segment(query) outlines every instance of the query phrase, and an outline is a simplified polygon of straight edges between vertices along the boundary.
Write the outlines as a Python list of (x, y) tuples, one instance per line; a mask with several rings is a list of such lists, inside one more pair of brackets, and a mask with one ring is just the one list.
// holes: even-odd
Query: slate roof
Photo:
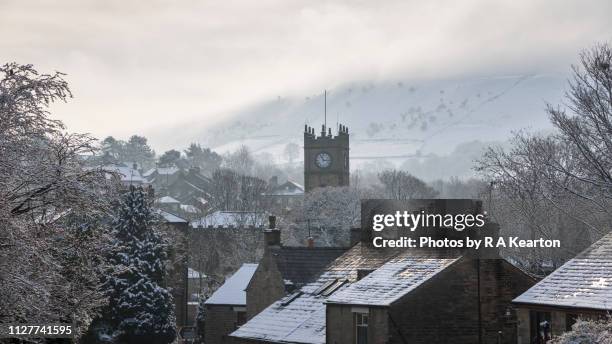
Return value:
[(156, 173), (156, 168), (152, 168), (148, 170), (143, 173), (142, 174), (143, 177), (147, 178), (151, 176), (155, 171)]
[(145, 179), (141, 175), (139, 171), (130, 167), (122, 165), (108, 165), (103, 167), (106, 170), (111, 171), (117, 173), (123, 183), (128, 183), (141, 184), (145, 182)]
[(240, 227), (250, 226), (261, 227), (265, 225), (266, 217), (264, 213), (258, 212), (225, 211), (216, 211), (190, 223), (193, 228), (205, 228), (209, 226), (218, 227), (228, 227), (232, 226), (237, 228)]
[(403, 251), (390, 249), (378, 250), (370, 246), (357, 244), (329, 265), (316, 281), (309, 283), (300, 289), (301, 294), (294, 294), (286, 297), (274, 303), (231, 334), (231, 336), (264, 341), (287, 343), (325, 343), (325, 302), (329, 295), (317, 294), (317, 289), (329, 282), (349, 280), (346, 284), (340, 286), (335, 293), (339, 293), (349, 285), (357, 280), (357, 274), (359, 269), (374, 269), (378, 268)]
[(209, 299), (205, 303), (205, 305), (225, 305), (246, 306), (246, 288), (254, 274), (257, 268), (258, 264), (243, 264), (231, 277), (227, 279), (223, 285), (213, 293)]
[(171, 176), (175, 174), (181, 170), (177, 167), (175, 166), (171, 166), (169, 167), (155, 167), (148, 170), (142, 173), (142, 177), (147, 180), (151, 183), (155, 181), (156, 177), (161, 176)]
[(190, 213), (199, 213), (200, 211), (199, 209), (192, 205), (188, 204), (180, 204), (180, 208), (183, 212)]
[(158, 204), (159, 203), (170, 204), (180, 204), (180, 201), (179, 201), (174, 198), (170, 196), (164, 196), (162, 197), (157, 199)]
[(166, 211), (159, 209), (155, 209), (154, 212), (160, 215), (166, 222), (171, 223), (188, 223), (188, 221), (180, 217)]
[(292, 286), (299, 287), (310, 282), (322, 272), (325, 267), (348, 250), (348, 248), (320, 247), (309, 248), (307, 247), (282, 247), (278, 248), (269, 248), (270, 252), (273, 256), (280, 272), (287, 285), (288, 281)]
[(194, 269), (190, 268), (188, 268), (188, 278), (191, 279), (199, 279), (200, 277), (204, 278), (208, 277), (206, 275)]
[(288, 181), (275, 187), (269, 192), (264, 195), (271, 196), (304, 196), (304, 187), (300, 184), (292, 181)]
[(183, 174), (185, 181), (191, 186), (202, 192), (210, 188), (211, 180), (205, 176), (198, 172), (197, 172), (191, 170)]
[(160, 167), (156, 168), (156, 171), (157, 175), (172, 175), (180, 171), (181, 170), (177, 167), (175, 166), (172, 166), (168, 167)]
[(418, 287), (429, 279), (461, 258), (438, 258), (414, 257), (402, 255), (389, 261), (379, 268), (362, 279), (350, 285), (346, 288), (333, 294), (327, 299), (327, 303), (374, 306), (389, 306), (396, 301)]
[(514, 303), (599, 310), (612, 310), (612, 231), (574, 258), (569, 261), (514, 300)]

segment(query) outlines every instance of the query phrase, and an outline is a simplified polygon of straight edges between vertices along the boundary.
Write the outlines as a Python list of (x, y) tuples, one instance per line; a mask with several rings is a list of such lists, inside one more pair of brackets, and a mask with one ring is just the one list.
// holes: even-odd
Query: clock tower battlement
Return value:
[(331, 128), (327, 128), (323, 124), (319, 136), (316, 135), (314, 128), (305, 125), (304, 138), (304, 171), (305, 191), (308, 192), (313, 189), (318, 187), (335, 186), (348, 186), (350, 177), (349, 150), (349, 136), (348, 127), (339, 123), (337, 135), (333, 136)]

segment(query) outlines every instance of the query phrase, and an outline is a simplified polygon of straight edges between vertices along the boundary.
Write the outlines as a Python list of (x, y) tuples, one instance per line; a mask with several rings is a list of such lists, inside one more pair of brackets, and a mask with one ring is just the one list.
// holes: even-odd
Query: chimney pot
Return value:
[(313, 237), (309, 237), (308, 239), (307, 246), (309, 248), (314, 248), (314, 241)]
[(270, 217), (269, 215), (269, 229), (275, 229), (276, 227), (276, 216), (271, 215)]

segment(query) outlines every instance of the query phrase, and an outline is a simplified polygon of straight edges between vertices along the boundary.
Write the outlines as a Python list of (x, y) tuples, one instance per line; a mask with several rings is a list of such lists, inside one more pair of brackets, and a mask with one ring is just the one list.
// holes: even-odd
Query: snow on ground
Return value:
[[(416, 157), (426, 159), (433, 154), (438, 156), (452, 154), (458, 145), (477, 140), (482, 142), (505, 141), (515, 131), (527, 128), (537, 131), (546, 131), (552, 128), (544, 110), (547, 102), (554, 104), (560, 103), (566, 81), (564, 75), (518, 75), (497, 77), (431, 81), (412, 81), (351, 83), (328, 92), (327, 102), (328, 126), (335, 130), (338, 122), (347, 125), (351, 134), (351, 168), (365, 162), (384, 159), (398, 166), (407, 160)], [(223, 123), (214, 127), (202, 127), (200, 135), (191, 139), (209, 146), (219, 153), (228, 153), (244, 145), (256, 154), (264, 153), (270, 156), (274, 163), (281, 165), (289, 162), (283, 151), (289, 142), (302, 146), (304, 124), (309, 124), (318, 132), (323, 121), (323, 94), (313, 94), (299, 98), (279, 98), (245, 109)], [(300, 163), (301, 157), (293, 163)]]

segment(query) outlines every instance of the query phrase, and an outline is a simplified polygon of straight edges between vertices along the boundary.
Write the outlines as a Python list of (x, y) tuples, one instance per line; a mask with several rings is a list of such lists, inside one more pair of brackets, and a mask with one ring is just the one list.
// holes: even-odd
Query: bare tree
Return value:
[(245, 175), (251, 175), (255, 162), (251, 152), (246, 146), (243, 145), (236, 151), (226, 155), (223, 162), (223, 167), (233, 170), (240, 174)]
[(0, 66), (0, 322), (75, 322), (81, 334), (105, 299), (98, 289), (99, 277), (103, 263), (99, 258), (105, 246), (105, 227), (100, 220), (108, 209), (113, 190), (103, 170), (85, 168), (84, 159), (93, 154), (95, 141), (86, 135), (66, 133), (61, 122), (49, 118), (48, 106), (55, 101), (65, 101), (72, 95), (61, 73), (39, 74), (32, 66), (11, 63)]
[(316, 188), (305, 195), (303, 206), (295, 209), (285, 217), (281, 219), (283, 226), (291, 229), (282, 233), (289, 236), (283, 239), (290, 245), (304, 245), (306, 240), (310, 236), (314, 238), (317, 246), (345, 246), (349, 244), (350, 228), (360, 227), (361, 217), (361, 199), (381, 197), (371, 189), (359, 189), (352, 187), (327, 187), (323, 188)]
[(250, 212), (262, 212), (268, 208), (263, 195), (267, 189), (267, 183), (259, 178), (243, 175), (229, 169), (220, 169), (213, 172), (211, 180), (211, 197), (214, 201), (214, 208), (218, 210)]
[[(537, 201), (541, 200), (580, 219), (595, 231), (601, 231), (598, 221), (590, 221), (594, 216), (599, 220), (610, 217), (610, 203), (612, 196), (612, 73), (610, 66), (612, 55), (609, 45), (599, 45), (581, 54), (581, 66), (573, 66), (574, 76), (566, 97), (568, 101), (567, 108), (555, 107), (549, 104), (547, 108), (552, 123), (557, 130), (554, 134), (546, 136), (529, 134), (524, 132), (517, 133), (512, 140), (513, 147), (510, 152), (498, 147), (489, 149), (478, 163), (476, 169), (511, 197), (526, 200)], [(576, 204), (592, 208), (586, 217), (579, 214), (572, 214), (572, 209)], [(574, 206), (564, 207), (565, 202)]]
[(389, 198), (399, 200), (435, 198), (438, 195), (436, 191), (424, 182), (404, 171), (392, 169), (394, 170), (385, 170), (378, 175), (380, 181), (383, 185), (385, 195)]
[[(541, 135), (524, 132), (517, 132), (511, 140), (512, 148), (508, 150), (498, 147), (490, 147), (477, 163), (476, 168), (494, 187), (491, 192), (493, 200), (497, 199), (514, 210), (515, 216), (519, 215), (526, 224), (531, 236), (537, 235), (547, 237), (571, 234), (567, 228), (560, 233), (563, 224), (573, 220), (576, 224), (572, 230), (581, 237), (593, 241), (606, 232), (612, 223), (610, 202), (612, 198), (612, 73), (611, 67), (612, 53), (609, 45), (601, 44), (581, 53), (579, 66), (572, 66), (573, 77), (569, 84), (569, 90), (566, 94), (567, 103), (565, 107), (548, 105), (547, 112), (556, 131), (549, 135)], [(580, 247), (570, 248), (566, 255), (572, 256)], [(560, 217), (566, 219), (558, 223), (550, 220)], [(580, 228), (588, 228), (584, 234)]]

